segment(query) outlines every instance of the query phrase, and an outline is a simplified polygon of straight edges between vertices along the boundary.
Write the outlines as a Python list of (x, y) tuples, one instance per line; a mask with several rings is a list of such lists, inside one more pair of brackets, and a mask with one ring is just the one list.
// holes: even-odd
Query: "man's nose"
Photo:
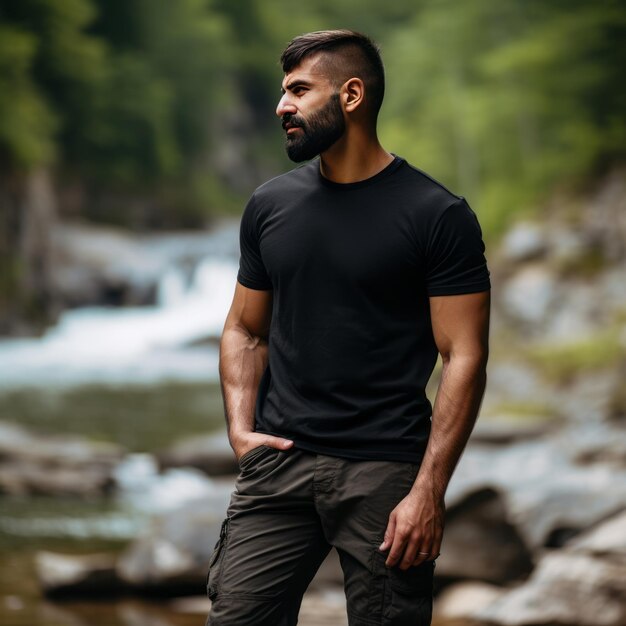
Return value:
[(297, 110), (294, 104), (289, 100), (289, 94), (285, 93), (282, 97), (279, 102), (276, 109), (276, 115), (281, 118), (287, 114), (295, 114)]

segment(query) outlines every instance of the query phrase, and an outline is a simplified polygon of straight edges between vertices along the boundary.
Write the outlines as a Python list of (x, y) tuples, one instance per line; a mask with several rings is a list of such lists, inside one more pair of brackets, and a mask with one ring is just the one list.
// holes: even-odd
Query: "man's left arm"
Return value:
[(441, 379), (434, 404), (430, 437), (416, 480), (410, 492), (392, 511), (380, 550), (389, 551), (386, 565), (390, 567), (397, 565), (402, 569), (436, 558), (439, 554), (443, 533), (445, 513), (444, 497), (448, 484), (473, 428), (481, 403), (486, 383), (486, 368), (488, 353), (490, 291), (469, 294), (430, 297), (430, 308), (434, 338), (443, 362)]

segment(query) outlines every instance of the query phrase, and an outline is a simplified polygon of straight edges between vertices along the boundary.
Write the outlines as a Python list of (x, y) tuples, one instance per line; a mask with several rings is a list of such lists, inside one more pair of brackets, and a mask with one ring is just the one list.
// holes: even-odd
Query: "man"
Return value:
[[(285, 77), (277, 113), (285, 131), (288, 156), (298, 162), (320, 157), (259, 187), (244, 210), (240, 232), (241, 255), (237, 286), (221, 340), (220, 371), (230, 441), (242, 469), (211, 561), (207, 589), (213, 602), (207, 625), (295, 625), (303, 593), (332, 546), (337, 549), (344, 575), (350, 626), (430, 624), (434, 562), (439, 553), (444, 522), (444, 493), (476, 419), (486, 380), (490, 284), (480, 227), (468, 203), (401, 158), (385, 151), (376, 137), (376, 119), (384, 94), (384, 71), (377, 47), (369, 38), (349, 30), (310, 33), (294, 38), (281, 57)], [(432, 412), (424, 391), (439, 352), (443, 361), (442, 378)]]

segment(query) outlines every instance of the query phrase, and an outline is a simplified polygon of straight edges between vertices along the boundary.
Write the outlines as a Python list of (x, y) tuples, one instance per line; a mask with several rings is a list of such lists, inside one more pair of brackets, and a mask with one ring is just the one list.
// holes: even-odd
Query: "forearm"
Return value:
[(235, 449), (238, 438), (243, 434), (253, 432), (255, 424), (255, 406), (260, 380), (267, 365), (268, 353), (267, 341), (263, 338), (251, 335), (245, 328), (239, 325), (227, 325), (223, 333), (220, 346), (219, 372), (229, 439)]
[(457, 357), (445, 359), (440, 383), (434, 405), (430, 437), (414, 488), (419, 490), (425, 488), (431, 491), (439, 498), (443, 499), (450, 479), (468, 440), (476, 420), (486, 385), (486, 354), (485, 356)]

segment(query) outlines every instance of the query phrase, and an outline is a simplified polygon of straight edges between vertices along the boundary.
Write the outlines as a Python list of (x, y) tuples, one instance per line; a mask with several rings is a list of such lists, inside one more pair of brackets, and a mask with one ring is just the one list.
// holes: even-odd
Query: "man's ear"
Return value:
[(347, 80), (343, 85), (341, 91), (341, 98), (344, 108), (347, 113), (353, 113), (358, 107), (362, 105), (365, 97), (365, 87), (363, 81), (359, 78), (354, 77)]

